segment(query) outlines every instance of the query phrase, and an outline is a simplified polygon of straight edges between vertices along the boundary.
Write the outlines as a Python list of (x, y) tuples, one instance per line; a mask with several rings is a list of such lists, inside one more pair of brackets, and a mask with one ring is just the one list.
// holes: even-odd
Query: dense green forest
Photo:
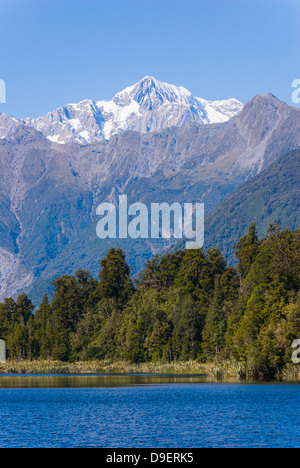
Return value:
[(163, 361), (168, 362), (194, 360), (209, 362), (215, 359), (229, 359), (244, 363), (252, 370), (263, 373), (273, 373), (291, 364), (292, 344), (294, 339), (300, 338), (300, 297), (299, 292), (300, 270), (300, 229), (292, 233), (275, 225), (271, 226), (263, 239), (258, 239), (254, 223), (246, 236), (242, 237), (234, 248), (238, 261), (237, 269), (227, 266), (219, 250), (214, 248), (205, 253), (201, 250), (185, 250), (154, 258), (147, 262), (142, 273), (133, 281), (122, 249), (111, 249), (100, 263), (101, 267), (98, 280), (92, 278), (89, 272), (79, 270), (74, 277), (68, 276), (58, 277), (54, 283), (55, 291), (51, 304), (46, 295), (34, 314), (34, 306), (25, 294), (21, 294), (16, 301), (7, 298), (0, 306), (0, 337), (6, 341), (8, 356), (12, 359), (48, 359), (72, 362), (107, 358), (127, 361), (134, 363)]

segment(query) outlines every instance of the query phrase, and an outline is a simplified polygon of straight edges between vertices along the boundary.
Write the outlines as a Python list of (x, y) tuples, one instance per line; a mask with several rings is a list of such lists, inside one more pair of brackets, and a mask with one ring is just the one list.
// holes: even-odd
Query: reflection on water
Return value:
[(211, 381), (206, 375), (162, 375), (140, 374), (131, 375), (125, 374), (96, 374), (94, 375), (8, 375), (0, 375), (0, 388), (100, 388), (127, 387), (141, 385), (150, 385), (188, 383), (202, 383)]
[[(155, 385), (182, 384), (217, 383), (258, 383), (258, 380), (238, 380), (235, 378), (230, 378), (222, 379), (203, 374), (94, 374), (72, 375), (66, 374), (62, 375), (54, 374), (48, 375), (12, 374), (8, 375), (4, 374), (0, 374), (0, 388), (80, 388), (111, 388)], [(265, 380), (263, 383), (267, 383)]]
[[(214, 379), (210, 376), (197, 374), (193, 375), (165, 374), (109, 374), (93, 375), (88, 375), (0, 375), (0, 389), (3, 388), (103, 388), (126, 387), (145, 385), (183, 384), (188, 384), (211, 383), (220, 382), (220, 380)], [(231, 380), (227, 379), (226, 382), (236, 382), (235, 378)]]

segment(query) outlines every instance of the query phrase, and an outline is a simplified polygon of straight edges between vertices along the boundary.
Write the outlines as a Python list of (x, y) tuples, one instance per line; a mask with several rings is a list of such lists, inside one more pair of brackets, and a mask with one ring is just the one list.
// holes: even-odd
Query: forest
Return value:
[(248, 233), (233, 247), (237, 260), (236, 268), (227, 265), (219, 250), (215, 248), (208, 250), (182, 250), (149, 260), (138, 277), (133, 279), (124, 252), (120, 249), (111, 249), (100, 263), (98, 279), (94, 279), (88, 271), (78, 270), (74, 276), (64, 276), (56, 278), (54, 284), (55, 289), (51, 302), (45, 293), (42, 303), (36, 309), (27, 296), (23, 293), (15, 300), (8, 297), (0, 306), (0, 338), (6, 341), (8, 358), (16, 360), (42, 360), (70, 362), (112, 359), (132, 363), (155, 362), (182, 362), (190, 360), (204, 363), (219, 359), (242, 363), (254, 372), (271, 375), (291, 365), (292, 343), (295, 339), (300, 339), (300, 296), (299, 292), (300, 270), (300, 229), (293, 233), (288, 229), (283, 230), (278, 224), (271, 225), (263, 239), (258, 238), (255, 224), (251, 224)]

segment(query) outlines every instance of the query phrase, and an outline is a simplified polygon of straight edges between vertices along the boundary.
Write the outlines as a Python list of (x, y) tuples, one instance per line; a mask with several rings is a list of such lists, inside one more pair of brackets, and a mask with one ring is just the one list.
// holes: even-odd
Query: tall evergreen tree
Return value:
[(134, 290), (133, 284), (130, 276), (131, 272), (130, 268), (126, 262), (125, 253), (120, 249), (110, 249), (105, 258), (100, 262), (101, 270), (99, 274), (100, 284), (99, 289), (101, 298), (106, 299), (113, 299), (122, 306), (127, 302)]
[(245, 278), (249, 272), (258, 252), (259, 242), (257, 233), (256, 228), (256, 224), (252, 223), (249, 229), (248, 235), (242, 237), (238, 243), (234, 247), (236, 256), (238, 260), (238, 271), (241, 277), (241, 278)]
[(34, 333), (36, 348), (35, 354), (37, 354), (44, 359), (48, 359), (51, 355), (51, 348), (50, 343), (51, 337), (48, 336), (49, 332), (48, 331), (49, 321), (51, 317), (51, 306), (48, 299), (47, 293), (45, 292), (43, 297), (42, 302), (39, 308), (36, 312), (34, 318)]

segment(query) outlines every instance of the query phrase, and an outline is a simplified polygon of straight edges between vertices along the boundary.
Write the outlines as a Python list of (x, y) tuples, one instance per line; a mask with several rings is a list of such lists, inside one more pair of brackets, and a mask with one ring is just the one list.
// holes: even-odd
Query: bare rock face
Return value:
[[(42, 292), (56, 275), (69, 274), (80, 268), (89, 269), (95, 275), (99, 270), (99, 261), (111, 246), (112, 242), (100, 241), (96, 236), (96, 207), (100, 202), (116, 200), (119, 194), (127, 194), (130, 202), (204, 202), (207, 214), (245, 182), (261, 172), (281, 156), (300, 146), (300, 111), (281, 102), (272, 95), (256, 97), (245, 106), (239, 114), (225, 122), (208, 125), (189, 121), (182, 126), (163, 129), (157, 132), (146, 132), (146, 121), (139, 120), (139, 132), (123, 132), (89, 145), (71, 143), (61, 146), (28, 125), (20, 125), (5, 138), (0, 139), (0, 272), (0, 300), (39, 282)], [(177, 90), (168, 87), (159, 89), (156, 83), (150, 77), (146, 81), (117, 95), (114, 105), (126, 109), (131, 101), (151, 117), (151, 126), (167, 125), (167, 120), (157, 113), (161, 106), (178, 102)], [(149, 241), (134, 242), (117, 240), (116, 246), (124, 248), (136, 272), (158, 247)], [(209, 108), (202, 105), (202, 117), (209, 114)], [(194, 99), (185, 91), (180, 91), (185, 99)], [(85, 113), (87, 120), (93, 113), (93, 108), (88, 106), (92, 113)]]
[(62, 143), (78, 142), (84, 144), (99, 142), (105, 139), (109, 139), (112, 135), (126, 131), (150, 132), (157, 131), (174, 126), (179, 128), (188, 122), (204, 124), (224, 122), (236, 115), (242, 110), (243, 106), (240, 102), (234, 99), (211, 102), (196, 97), (183, 87), (178, 87), (161, 82), (152, 77), (148, 76), (136, 84), (117, 94), (112, 101), (94, 101), (88, 100), (75, 104), (69, 104), (50, 113), (45, 116), (34, 119), (29, 118), (24, 121), (0, 115), (0, 138), (6, 136), (19, 124), (29, 125), (42, 133), (53, 142)]
[(23, 122), (19, 119), (14, 119), (10, 117), (5, 114), (0, 114), (0, 139), (5, 137), (10, 133), (16, 130), (16, 128)]

